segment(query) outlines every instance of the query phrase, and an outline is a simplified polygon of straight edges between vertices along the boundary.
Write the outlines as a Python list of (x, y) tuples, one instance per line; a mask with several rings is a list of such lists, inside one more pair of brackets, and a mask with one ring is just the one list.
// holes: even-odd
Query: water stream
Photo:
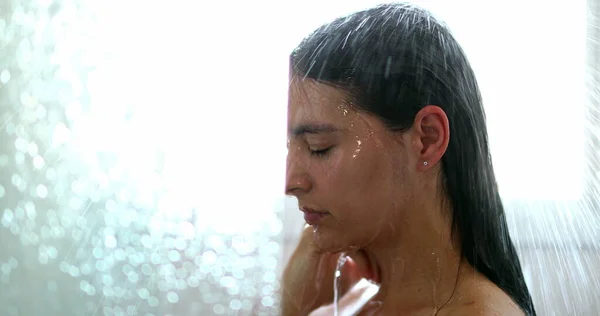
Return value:
[(339, 306), (340, 286), (340, 282), (342, 271), (342, 269), (347, 260), (346, 254), (342, 253), (339, 258), (337, 264), (334, 277), (333, 292), (334, 290), (334, 300), (333, 304), (334, 310), (334, 316), (339, 316)]

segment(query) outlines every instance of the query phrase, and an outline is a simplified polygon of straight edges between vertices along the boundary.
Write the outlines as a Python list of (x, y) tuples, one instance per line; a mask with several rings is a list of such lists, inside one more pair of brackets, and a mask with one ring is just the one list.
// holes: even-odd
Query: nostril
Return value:
[(286, 188), (285, 194), (287, 195), (296, 197), (304, 192), (304, 190), (300, 188), (296, 187), (292, 187), (290, 188)]
[(285, 193), (286, 195), (291, 196), (296, 196), (296, 194), (294, 194), (294, 189), (287, 189), (286, 187)]
[(285, 193), (288, 195), (298, 196), (299, 195), (307, 192), (311, 190), (312, 184), (310, 178), (306, 175), (292, 175), (287, 178), (286, 184), (286, 188)]

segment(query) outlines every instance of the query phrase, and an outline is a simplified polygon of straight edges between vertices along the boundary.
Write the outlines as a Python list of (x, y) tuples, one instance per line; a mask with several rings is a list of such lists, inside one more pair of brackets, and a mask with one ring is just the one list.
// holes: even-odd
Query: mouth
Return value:
[(313, 209), (303, 207), (299, 209), (304, 213), (304, 218), (307, 224), (311, 225), (315, 225), (319, 223), (321, 221), (328, 215), (331, 213), (322, 211), (317, 211)]

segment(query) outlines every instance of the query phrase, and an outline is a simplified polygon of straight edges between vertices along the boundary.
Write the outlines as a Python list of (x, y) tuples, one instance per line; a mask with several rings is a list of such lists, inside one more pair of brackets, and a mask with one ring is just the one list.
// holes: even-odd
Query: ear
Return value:
[(412, 141), (415, 150), (417, 161), (417, 170), (424, 171), (429, 169), (439, 162), (447, 149), (449, 141), (449, 122), (446, 113), (440, 107), (433, 105), (428, 105), (419, 111), (416, 116), (413, 125)]

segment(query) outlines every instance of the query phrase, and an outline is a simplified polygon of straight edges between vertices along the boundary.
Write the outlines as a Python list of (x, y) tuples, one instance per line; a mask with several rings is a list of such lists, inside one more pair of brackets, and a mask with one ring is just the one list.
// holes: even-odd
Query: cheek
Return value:
[(359, 142), (355, 142), (348, 146), (341, 147), (322, 161), (313, 161), (310, 172), (318, 187), (320, 195), (333, 207), (337, 206), (348, 211), (372, 211), (372, 206), (377, 205), (380, 209), (385, 203), (391, 204), (395, 189), (398, 185), (399, 154), (377, 144), (372, 139)]
[(331, 186), (335, 185), (335, 188), (346, 191), (351, 191), (362, 190), (370, 185), (372, 181), (371, 177), (374, 171), (373, 159), (369, 153), (364, 151), (364, 147), (356, 146), (348, 146), (347, 148), (341, 149), (329, 159), (327, 167), (323, 171)]
[(368, 214), (376, 214), (380, 216), (387, 216), (395, 206), (400, 206), (404, 199), (403, 197), (406, 192), (406, 184), (407, 179), (404, 164), (401, 153), (393, 152), (379, 148), (364, 146), (360, 155), (353, 159), (353, 173), (349, 175), (347, 183), (352, 187), (347, 190), (352, 192), (349, 196), (354, 204), (363, 207)]
[(390, 203), (390, 199), (393, 182), (393, 176), (389, 167), (389, 163), (381, 152), (375, 148), (371, 148), (368, 146), (363, 146), (357, 156), (354, 149), (347, 152), (336, 168), (333, 168), (330, 174), (330, 185), (335, 183), (335, 187), (330, 188), (331, 192), (336, 192), (341, 199), (343, 199), (342, 203), (352, 210), (353, 215), (362, 214), (368, 215), (382, 207), (382, 204)]

